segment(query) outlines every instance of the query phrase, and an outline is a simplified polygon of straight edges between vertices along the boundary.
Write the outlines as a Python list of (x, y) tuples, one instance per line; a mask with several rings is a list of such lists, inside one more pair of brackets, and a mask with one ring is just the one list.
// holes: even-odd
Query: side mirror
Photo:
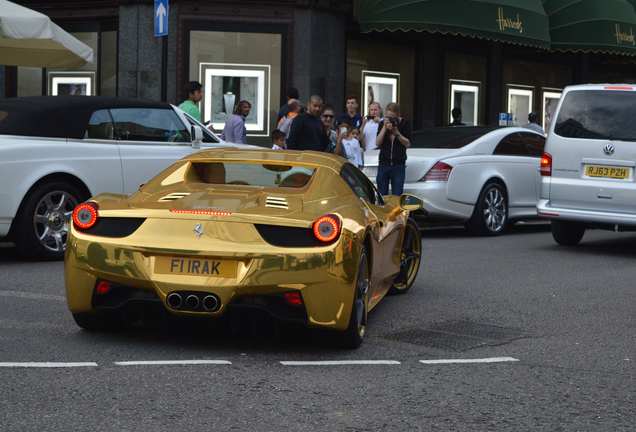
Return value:
[(408, 194), (404, 194), (400, 196), (399, 205), (402, 210), (413, 211), (417, 210), (421, 208), (423, 204), (423, 200), (417, 196)]
[(201, 147), (201, 142), (203, 138), (203, 132), (200, 126), (194, 124), (191, 128), (192, 146), (195, 149), (200, 149)]

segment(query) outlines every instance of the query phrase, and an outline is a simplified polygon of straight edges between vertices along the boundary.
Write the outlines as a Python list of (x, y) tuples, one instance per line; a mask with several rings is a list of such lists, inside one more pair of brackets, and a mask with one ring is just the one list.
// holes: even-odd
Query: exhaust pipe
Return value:
[(189, 295), (186, 299), (186, 306), (191, 309), (196, 309), (199, 305), (199, 298), (195, 295)]
[(206, 311), (211, 311), (209, 312), (216, 311), (220, 306), (220, 302), (215, 296), (209, 295), (203, 299), (203, 307), (204, 307)]
[(174, 309), (178, 309), (182, 304), (182, 299), (180, 294), (176, 293), (171, 293), (167, 298), (167, 305)]

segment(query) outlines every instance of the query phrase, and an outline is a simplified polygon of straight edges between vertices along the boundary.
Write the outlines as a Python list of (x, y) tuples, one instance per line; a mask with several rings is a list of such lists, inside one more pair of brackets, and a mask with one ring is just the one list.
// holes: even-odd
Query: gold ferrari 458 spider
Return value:
[(421, 207), (422, 199), (410, 195), (382, 197), (370, 181), (346, 159), (324, 153), (275, 150), (242, 150), (230, 148), (200, 151), (179, 161), (130, 195), (101, 194), (75, 208), (65, 256), (65, 282), (69, 308), (77, 324), (87, 330), (108, 330), (167, 313), (178, 316), (217, 318), (227, 314), (239, 317), (267, 316), (316, 328), (329, 329), (340, 345), (358, 347), (364, 336), (368, 313), (386, 293), (405, 293), (414, 282), (420, 263), (421, 241), (419, 229), (408, 213)]

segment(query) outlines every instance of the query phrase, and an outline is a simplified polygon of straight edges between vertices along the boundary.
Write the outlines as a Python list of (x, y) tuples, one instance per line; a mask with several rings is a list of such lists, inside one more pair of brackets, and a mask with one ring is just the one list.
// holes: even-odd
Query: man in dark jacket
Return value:
[(298, 115), (292, 123), (290, 132), (286, 142), (287, 149), (292, 150), (304, 150), (325, 151), (330, 143), (327, 131), (320, 117), (322, 106), (322, 100), (318, 95), (314, 95), (309, 98), (307, 106), (307, 111)]
[(378, 126), (378, 134), (376, 140), (376, 144), (380, 149), (378, 172), (376, 179), (379, 192), (384, 196), (389, 194), (389, 181), (391, 184), (391, 191), (392, 195), (402, 195), (405, 177), (406, 148), (410, 147), (410, 140), (412, 129), (410, 122), (400, 117), (400, 108), (398, 104), (394, 103), (389, 103), (385, 110), (385, 116), (382, 122)]

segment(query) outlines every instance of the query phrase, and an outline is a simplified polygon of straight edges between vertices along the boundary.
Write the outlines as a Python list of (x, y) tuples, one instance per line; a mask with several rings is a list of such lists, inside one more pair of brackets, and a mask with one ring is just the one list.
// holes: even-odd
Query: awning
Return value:
[(355, 0), (354, 14), (361, 27), (363, 33), (374, 31), (421, 31), (436, 32), (490, 39), (505, 42), (547, 48), (550, 44), (548, 21), (540, 0), (368, 0)]
[(636, 55), (636, 14), (631, 4), (624, 0), (545, 0), (543, 4), (546, 13), (549, 19), (551, 44), (551, 50), (566, 51), (601, 52), (631, 55)]
[(0, 0), (0, 25), (2, 33), (0, 37), (0, 65), (15, 66), (46, 67), (81, 67), (87, 63), (93, 63), (93, 50), (66, 32), (50, 20), (48, 16), (5, 0)]

